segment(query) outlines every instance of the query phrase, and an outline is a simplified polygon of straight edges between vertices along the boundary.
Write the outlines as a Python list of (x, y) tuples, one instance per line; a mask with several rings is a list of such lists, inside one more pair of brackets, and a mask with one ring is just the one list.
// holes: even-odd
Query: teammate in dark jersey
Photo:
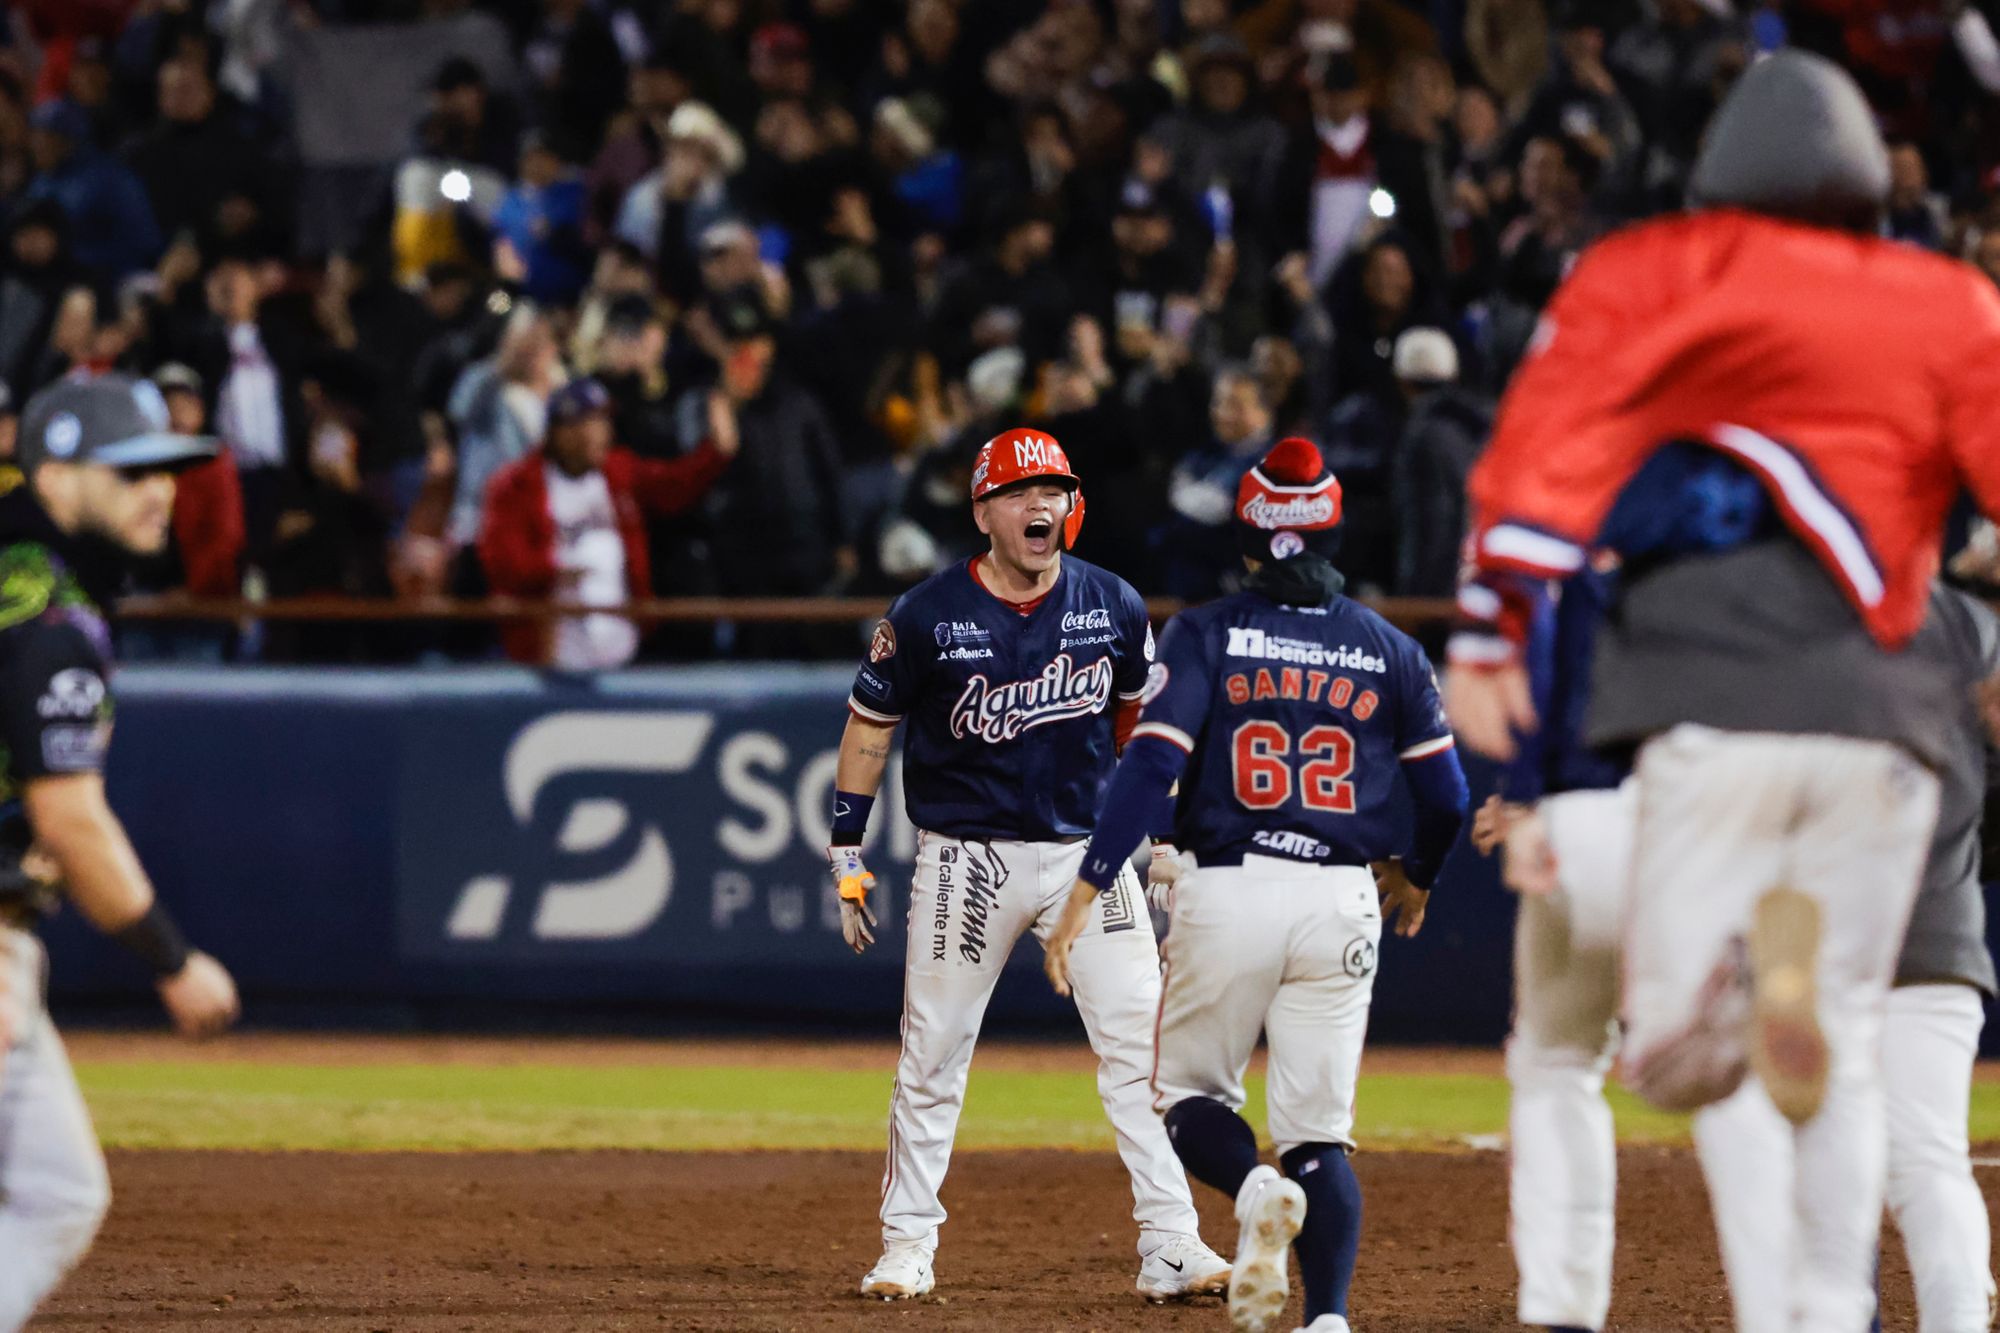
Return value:
[[(1174, 841), (1196, 860), (1173, 890), (1153, 1094), (1188, 1173), (1235, 1198), (1241, 1230), (1229, 1296), (1236, 1329), (1257, 1333), (1269, 1328), (1287, 1301), (1286, 1247), (1296, 1235), (1310, 1333), (1342, 1333), (1359, 1234), (1359, 1188), (1349, 1164), (1354, 1095), (1384, 906), (1406, 937), (1420, 929), (1430, 886), (1463, 821), (1468, 795), (1432, 674), (1419, 646), (1373, 612), (1343, 597), (1332, 563), (1341, 515), (1339, 485), (1309, 441), (1285, 439), (1243, 479), (1237, 500), (1237, 529), (1252, 573), (1248, 590), (1182, 613), (1168, 626), (1146, 687), (1144, 712), (1117, 772), (1061, 927), (1048, 946), (1048, 973), (1060, 992), (1070, 984), (1069, 943), (1098, 910), (1099, 886), (1113, 883), (1176, 779)], [(1270, 1125), (1286, 1174), (1258, 1164), (1255, 1134), (1241, 1116), (1244, 1073), (1262, 1030), (1270, 1042)], [(1414, 798), (1414, 832), (1406, 832), (1392, 805), (1399, 784)]]
[(176, 467), (214, 453), (214, 442), (168, 434), (166, 406), (150, 383), (111, 376), (50, 387), (27, 404), (20, 436), (22, 480), (0, 498), (0, 997), (6, 1051), (0, 1069), (0, 1330), (16, 1329), (90, 1245), (109, 1198), (105, 1166), (63, 1048), (42, 1004), (46, 960), (34, 928), (58, 892), (75, 904), (89, 921), (153, 965), (161, 997), (179, 1029), (189, 1035), (211, 1034), (234, 1020), (238, 1003), (231, 977), (211, 957), (190, 951), (158, 902), (119, 822), (106, 804), (101, 769), (111, 727), (110, 650), (104, 620), (79, 576), (78, 551), (89, 540), (144, 554), (156, 553), (167, 541)]
[[(1058, 443), (1038, 431), (1014, 430), (988, 441), (975, 465), (971, 486), (976, 520), (992, 541), (990, 552), (934, 576), (899, 599), (879, 625), (854, 687), (837, 772), (831, 861), (848, 942), (858, 952), (872, 942), (873, 915), (861, 844), (896, 726), (905, 723), (904, 784), (908, 815), (922, 833), (909, 919), (904, 1015), (882, 1208), (884, 1254), (860, 1285), (864, 1294), (891, 1300), (924, 1295), (934, 1284), (933, 1257), (945, 1211), (939, 1202), (975, 1039), (999, 971), (1022, 933), (1052, 930), (1081, 859), (1122, 737), (1134, 717), (1155, 648), (1145, 605), (1125, 582), (1068, 554), (1083, 512), (1079, 486)], [(1099, 1089), (1133, 1182), (1141, 1261), (1137, 1290), (1155, 1300), (1223, 1290), (1229, 1266), (1201, 1243), (1189, 1188), (1146, 1092), (1160, 975), (1158, 950), (1130, 870), (1114, 884), (1076, 960), (1078, 1007), (1100, 1061)]]

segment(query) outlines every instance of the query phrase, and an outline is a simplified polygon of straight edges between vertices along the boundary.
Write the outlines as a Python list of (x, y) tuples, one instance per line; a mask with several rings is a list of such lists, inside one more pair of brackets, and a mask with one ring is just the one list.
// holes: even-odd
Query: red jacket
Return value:
[[(557, 588), (556, 528), (548, 506), (545, 451), (538, 450), (501, 469), (489, 484), (477, 550), (494, 593), (534, 599), (549, 598)], [(693, 453), (670, 461), (648, 460), (620, 447), (610, 451), (603, 468), (624, 550), (628, 597), (641, 600), (652, 594), (645, 514), (680, 514), (698, 503), (729, 463), (712, 445), (705, 443)], [(552, 622), (518, 621), (503, 626), (502, 639), (510, 658), (533, 664), (546, 663), (553, 646)]]
[[(1946, 513), (1962, 484), (1988, 515), (2000, 515), (2000, 291), (1969, 266), (1909, 246), (1727, 210), (1678, 216), (1630, 228), (1591, 248), (1550, 303), (1530, 353), (1503, 400), (1494, 439), (1471, 476), (1473, 572), (1559, 576), (1577, 570), (1616, 499), (1654, 450), (1673, 440), (1700, 440), (1731, 456), (1760, 477), (1788, 526), (1819, 558), (1880, 643), (1899, 647), (1922, 621)], [(1490, 619), (1491, 595), (1469, 588), (1460, 603), (1475, 619)], [(1460, 660), (1478, 660), (1492, 650), (1472, 635)]]
[(230, 450), (224, 449), (214, 458), (185, 470), (179, 477), (172, 514), (173, 536), (181, 558), (185, 590), (193, 596), (231, 597), (241, 591), (240, 564), (246, 538), (243, 501), (238, 469)]

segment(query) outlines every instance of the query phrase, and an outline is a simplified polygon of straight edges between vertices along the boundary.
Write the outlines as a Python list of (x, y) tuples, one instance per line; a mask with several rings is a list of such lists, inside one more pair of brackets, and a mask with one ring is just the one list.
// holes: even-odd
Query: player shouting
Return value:
[[(1989, 514), (2000, 510), (2000, 294), (1966, 266), (1875, 235), (1888, 190), (1887, 154), (1862, 94), (1836, 65), (1800, 52), (1780, 52), (1747, 70), (1713, 120), (1691, 183), (1698, 210), (1631, 228), (1594, 246), (1557, 292), (1470, 485), (1476, 513), (1460, 606), (1470, 623), (1453, 641), (1452, 719), (1469, 744), (1504, 759), (1536, 724), (1519, 649), (1526, 588), (1577, 572), (1599, 546), (1625, 558), (1617, 603), (1598, 640), (1586, 740), (1637, 751), (1638, 817), (1624, 930), (1624, 1081), (1660, 1105), (1688, 1110), (1729, 1096), (1750, 1068), (1796, 1129), (1775, 1184), (1795, 1213), (1797, 1246), (1765, 1236), (1762, 1251), (1792, 1268), (1790, 1326), (1815, 1333), (1861, 1333), (1874, 1313), (1873, 1269), (1885, 1174), (1880, 1032), (1895, 960), (1938, 812), (1938, 779), (1961, 708), (1957, 675), (1903, 649), (1923, 618), (1944, 518), (1963, 485)], [(1715, 502), (1748, 481), (1762, 505), (1718, 514)]]
[[(1241, 1229), (1228, 1303), (1241, 1333), (1267, 1331), (1287, 1302), (1286, 1244), (1298, 1250), (1309, 1333), (1343, 1333), (1362, 1216), (1359, 1187), (1350, 1165), (1355, 1090), (1384, 911), (1401, 914), (1398, 933), (1414, 936), (1423, 922), (1430, 885), (1464, 818), (1467, 790), (1428, 663), (1417, 643), (1341, 593), (1342, 578), (1329, 561), (1338, 548), (1341, 488), (1309, 441), (1284, 439), (1240, 483), (1235, 525), (1251, 576), (1247, 590), (1174, 617), (1147, 685), (1145, 710), (1119, 767), (1060, 929), (1048, 943), (1047, 970), (1058, 992), (1080, 984), (1090, 926), (1119, 899), (1127, 860), (1176, 779), (1175, 840), (1196, 862), (1173, 886), (1154, 1093), (1179, 1158), (1193, 1176), (1233, 1197)], [(1284, 1173), (1259, 1163), (1255, 1133), (1241, 1115), (1244, 1074), (1262, 1030), (1269, 1044), (1269, 1121)], [(1398, 785), (1415, 799), (1415, 833), (1405, 842), (1392, 810)]]
[[(1043, 433), (1017, 428), (989, 440), (977, 457), (970, 485), (975, 518), (991, 550), (943, 571), (901, 596), (878, 626), (853, 690), (838, 759), (830, 864), (840, 893), (845, 937), (857, 954), (874, 941), (862, 841), (896, 725), (907, 718), (903, 774), (908, 815), (921, 833), (908, 922), (905, 1000), (882, 1207), (884, 1255), (861, 1282), (862, 1294), (888, 1299), (922, 1296), (934, 1286), (933, 1257), (945, 1211), (939, 1201), (981, 1019), (1003, 965), (1023, 932), (1049, 935), (1083, 855), (1120, 738), (1135, 716), (1154, 647), (1146, 606), (1129, 584), (1070, 555), (1084, 512), (1079, 483), (1057, 441)], [(1229, 1266), (1201, 1243), (1188, 1186), (1145, 1089), (1160, 982), (1158, 949), (1130, 869), (1118, 878), (1078, 947), (1075, 968), (1077, 1004), (1099, 1063), (1099, 1091), (1132, 1181), (1141, 1259), (1137, 1289), (1152, 1300), (1223, 1291)]]

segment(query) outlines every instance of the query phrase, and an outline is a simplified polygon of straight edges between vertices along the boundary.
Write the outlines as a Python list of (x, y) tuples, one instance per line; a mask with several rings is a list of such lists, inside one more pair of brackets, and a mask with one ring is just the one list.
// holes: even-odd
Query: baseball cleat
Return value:
[(859, 1288), (862, 1295), (886, 1301), (920, 1298), (931, 1292), (935, 1284), (932, 1255), (928, 1249), (919, 1244), (891, 1245), (862, 1281)]
[(1228, 1305), (1234, 1333), (1269, 1333), (1289, 1299), (1288, 1249), (1303, 1224), (1307, 1201), (1300, 1186), (1266, 1166), (1253, 1173), (1238, 1196), (1236, 1211), (1241, 1228), (1228, 1290)]
[(1222, 1295), (1227, 1291), (1231, 1273), (1230, 1265), (1193, 1234), (1176, 1233), (1171, 1235), (1159, 1246), (1143, 1257), (1136, 1284), (1138, 1292), (1149, 1301), (1162, 1302), (1199, 1295)]
[(1766, 892), (1756, 905), (1748, 942), (1752, 995), (1749, 1059), (1773, 1105), (1794, 1125), (1803, 1125), (1817, 1114), (1825, 1095), (1830, 1060), (1828, 1046), (1816, 1012), (1816, 974), (1821, 934), (1821, 912), (1817, 901), (1797, 889), (1779, 888)]
[(1350, 1325), (1343, 1316), (1332, 1313), (1326, 1313), (1314, 1320), (1309, 1326), (1296, 1330), (1296, 1333), (1351, 1333)]

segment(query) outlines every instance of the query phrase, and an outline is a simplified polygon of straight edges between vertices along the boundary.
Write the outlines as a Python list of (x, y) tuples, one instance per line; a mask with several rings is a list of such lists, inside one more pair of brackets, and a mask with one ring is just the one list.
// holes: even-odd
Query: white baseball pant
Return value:
[[(939, 1199), (964, 1098), (973, 1049), (993, 987), (1018, 938), (1030, 930), (1042, 941), (1059, 924), (1087, 844), (958, 839), (922, 833), (909, 915), (902, 1045), (891, 1106), (889, 1147), (881, 1213), (885, 1243), (931, 1246), (947, 1214)], [(1153, 1057), (1153, 1027), (1160, 991), (1159, 951), (1137, 877), (1127, 866), (1072, 949), (1070, 971), (1077, 1006), (1099, 1064), (1098, 1089), (1132, 1183), (1142, 1256), (1158, 1246), (1166, 1233), (1199, 1234), (1186, 1176), (1150, 1103), (1147, 1085)]]
[(0, 1333), (12, 1333), (24, 1326), (40, 1303), (87, 1252), (109, 1205), (109, 1182), (104, 1160), (63, 1046), (41, 999), (46, 960), (39, 938), (28, 932), (0, 925), (0, 979), (14, 989), (20, 1032), (0, 1063), (0, 1257)]
[(1237, 867), (1198, 868), (1181, 876), (1174, 889), (1160, 1017), (1154, 1105), (1162, 1111), (1189, 1097), (1207, 1097), (1240, 1112), (1246, 1100), (1242, 1080), (1262, 1031), (1268, 1040), (1267, 1104), (1270, 1134), (1280, 1154), (1307, 1143), (1353, 1146), (1355, 1089), (1371, 1000), (1381, 928), (1379, 899), (1372, 872), (1362, 867), (1325, 867), (1251, 854)]
[(1601, 1328), (1609, 1312), (1615, 1234), (1616, 1152), (1614, 1124), (1602, 1085), (1617, 1049), (1618, 943), (1628, 883), (1637, 794), (1630, 781), (1616, 790), (1566, 792), (1543, 800), (1536, 807), (1555, 861), (1558, 891), (1546, 897), (1525, 896), (1520, 900), (1515, 939), (1515, 1016), (1505, 1058), (1510, 1085), (1510, 1233), (1519, 1275), (1518, 1316), (1523, 1325)]
[[(1888, 1208), (1904, 1240), (1916, 1290), (1920, 1333), (1984, 1333), (1992, 1324), (1993, 1285), (1987, 1207), (1971, 1172), (1967, 1130), (1970, 1087), (1984, 1011), (1977, 991), (1960, 983), (1898, 987), (1890, 995), (1883, 1031), (1883, 1068), (1887, 1093)], [(1797, 1230), (1783, 1190), (1795, 1152), (1789, 1127), (1753, 1079), (1729, 1099), (1699, 1113), (1694, 1127), (1734, 1298), (1738, 1333), (1784, 1333), (1796, 1327), (1794, 1285), (1799, 1259)]]
[(1936, 819), (1938, 780), (1897, 746), (1851, 738), (1727, 732), (1684, 724), (1645, 744), (1638, 757), (1639, 815), (1625, 944), (1623, 1081), (1651, 1100), (1670, 1109), (1693, 1109), (1734, 1093), (1748, 1067), (1742, 1024), (1726, 1012), (1743, 998), (1727, 984), (1735, 941), (1746, 932), (1758, 897), (1785, 884), (1814, 896), (1823, 915), (1817, 982), (1819, 1018), (1831, 1053), (1827, 1092), (1818, 1116), (1792, 1133), (1794, 1153), (1770, 1187), (1790, 1202), (1798, 1236), (1790, 1327), (1802, 1333), (1863, 1333), (1875, 1309), (1873, 1271), (1887, 1171), (1880, 1041), (1891, 978)]

